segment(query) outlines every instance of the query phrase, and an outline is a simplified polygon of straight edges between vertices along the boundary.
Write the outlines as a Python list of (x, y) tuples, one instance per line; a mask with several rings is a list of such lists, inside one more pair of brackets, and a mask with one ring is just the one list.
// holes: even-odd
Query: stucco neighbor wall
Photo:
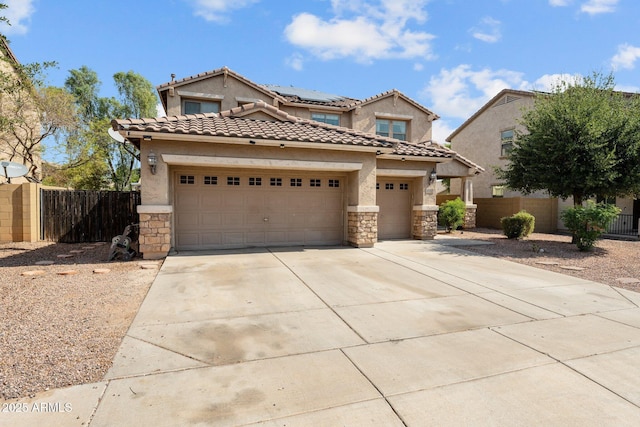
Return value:
[(31, 183), (24, 183), (22, 184), (8, 184), (0, 185), (0, 242), (38, 242), (40, 235), (40, 210), (39, 185)]
[[(470, 159), (484, 168), (484, 172), (473, 178), (474, 198), (492, 198), (492, 186), (503, 184), (495, 175), (493, 168), (506, 166), (508, 162), (506, 158), (501, 157), (501, 131), (512, 129), (522, 129), (518, 122), (522, 114), (523, 109), (532, 108), (534, 104), (533, 96), (518, 95), (512, 102), (503, 102), (504, 96), (498, 100), (470, 122), (456, 135), (451, 140), (451, 149), (463, 156)], [(461, 179), (451, 179), (451, 194), (461, 194)], [(504, 194), (504, 198), (521, 196), (520, 193), (506, 190)], [(548, 197), (542, 193), (537, 193), (528, 197)]]

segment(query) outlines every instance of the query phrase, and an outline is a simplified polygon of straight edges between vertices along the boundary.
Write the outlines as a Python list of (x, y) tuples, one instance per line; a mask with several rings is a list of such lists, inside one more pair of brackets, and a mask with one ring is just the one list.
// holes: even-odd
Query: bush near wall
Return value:
[(535, 217), (523, 210), (509, 217), (505, 217), (501, 218), (501, 223), (504, 235), (509, 239), (520, 238), (524, 238), (528, 236), (533, 232), (535, 225)]

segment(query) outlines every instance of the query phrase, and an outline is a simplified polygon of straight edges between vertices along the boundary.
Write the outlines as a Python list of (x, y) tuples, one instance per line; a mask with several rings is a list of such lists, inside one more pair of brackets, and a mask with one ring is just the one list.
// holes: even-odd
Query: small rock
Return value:
[(31, 271), (26, 271), (21, 273), (21, 276), (37, 276), (46, 274), (46, 272), (42, 270), (29, 270)]
[(559, 265), (559, 262), (549, 261), (537, 261), (536, 264), (551, 266), (554, 266)]
[(80, 254), (85, 252), (82, 250), (70, 250), (69, 252), (72, 254)]
[(35, 262), (35, 265), (50, 265), (54, 264), (54, 261), (50, 260), (43, 260)]
[(81, 248), (84, 250), (92, 250), (96, 248), (96, 246), (86, 246)]
[(59, 258), (71, 258), (74, 256), (71, 254), (60, 254), (56, 256)]
[(157, 264), (152, 264), (146, 263), (148, 264), (139, 264), (141, 269), (155, 269), (157, 268)]
[(95, 274), (106, 274), (110, 272), (110, 269), (102, 268), (96, 268), (98, 269), (94, 269), (93, 272)]
[(585, 268), (573, 266), (561, 266), (559, 267), (566, 270), (577, 271), (581, 271), (585, 269)]
[(622, 278), (617, 278), (616, 281), (617, 281), (624, 284), (631, 284), (640, 283), (640, 279), (624, 277)]
[(57, 272), (58, 275), (73, 275), (78, 274), (78, 271), (74, 270), (67, 270), (63, 271)]

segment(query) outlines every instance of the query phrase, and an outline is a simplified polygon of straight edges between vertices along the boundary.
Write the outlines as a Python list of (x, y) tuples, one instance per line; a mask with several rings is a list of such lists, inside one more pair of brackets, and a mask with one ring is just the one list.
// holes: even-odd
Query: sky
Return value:
[(133, 70), (148, 79), (155, 86), (170, 81), (172, 72), (179, 79), (226, 66), (256, 83), (296, 86), (359, 99), (364, 99), (395, 88), (440, 116), (433, 126), (433, 139), (440, 143), (476, 111), (502, 89), (547, 90), (559, 79), (595, 73), (614, 74), (617, 90), (640, 92), (640, 1), (636, 0), (125, 0), (0, 0), (9, 7), (1, 12), (13, 25), (0, 24), (0, 32), (8, 37), (12, 51), (21, 63), (56, 61), (59, 67), (48, 72), (48, 84), (62, 87), (69, 71), (85, 65), (97, 72), (102, 82), (100, 96), (118, 96), (111, 76), (117, 72)]

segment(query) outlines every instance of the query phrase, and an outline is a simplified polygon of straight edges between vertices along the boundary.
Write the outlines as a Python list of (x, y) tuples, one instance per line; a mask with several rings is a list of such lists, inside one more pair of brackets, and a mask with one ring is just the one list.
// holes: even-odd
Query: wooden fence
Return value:
[(140, 192), (92, 191), (52, 190), (41, 189), (41, 240), (67, 243), (82, 243), (87, 242), (110, 241), (113, 237), (122, 233), (126, 225), (139, 222), (136, 206), (140, 204)]

